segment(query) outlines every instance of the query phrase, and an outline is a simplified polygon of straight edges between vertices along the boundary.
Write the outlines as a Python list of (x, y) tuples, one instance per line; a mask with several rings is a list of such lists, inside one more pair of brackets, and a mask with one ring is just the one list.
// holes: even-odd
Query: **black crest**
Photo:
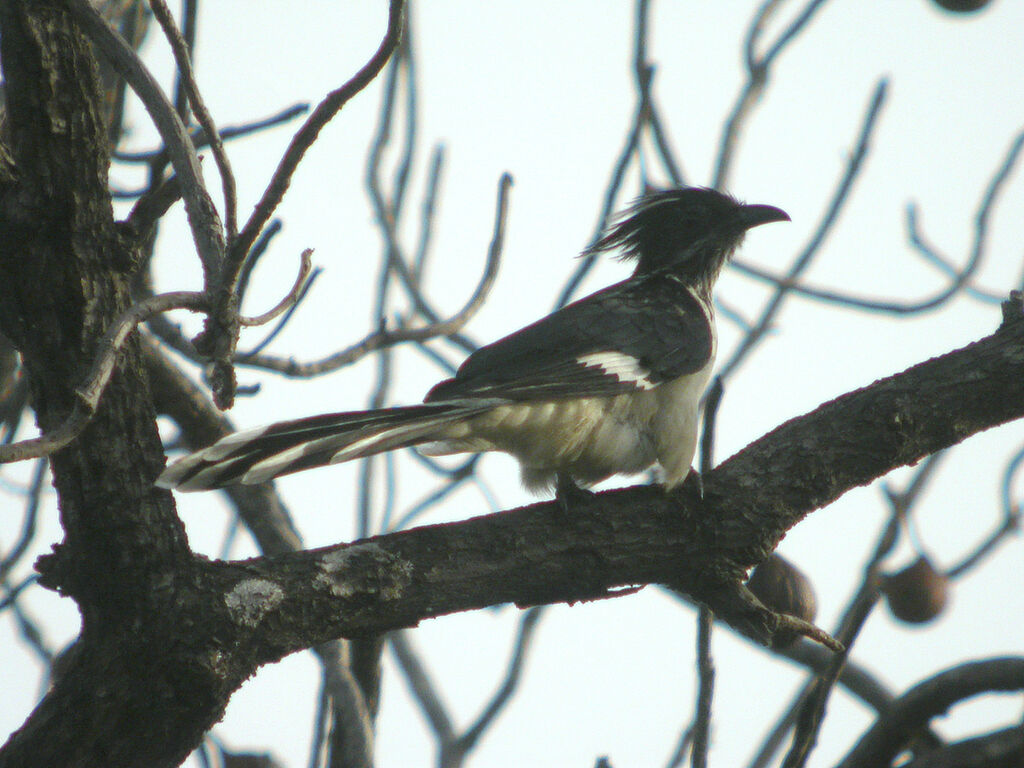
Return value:
[(620, 248), (622, 260), (637, 259), (637, 273), (645, 274), (666, 268), (685, 272), (716, 273), (742, 239), (747, 229), (769, 221), (788, 220), (788, 216), (778, 208), (762, 205), (745, 205), (727, 194), (709, 188), (690, 187), (652, 192), (641, 197), (619, 217), (610, 230), (586, 253), (591, 253)]

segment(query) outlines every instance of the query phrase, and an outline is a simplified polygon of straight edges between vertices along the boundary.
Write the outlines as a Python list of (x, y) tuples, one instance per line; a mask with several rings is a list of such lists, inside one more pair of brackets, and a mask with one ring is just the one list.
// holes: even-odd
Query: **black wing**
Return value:
[(642, 279), (632, 278), (569, 305), (507, 337), (477, 350), (461, 365), (454, 378), (440, 382), (427, 394), (426, 401), (488, 397), (521, 401), (591, 396), (607, 396), (655, 387), (661, 383), (703, 369), (713, 353), (713, 331), (710, 310), (683, 285), (669, 276), (653, 275)]

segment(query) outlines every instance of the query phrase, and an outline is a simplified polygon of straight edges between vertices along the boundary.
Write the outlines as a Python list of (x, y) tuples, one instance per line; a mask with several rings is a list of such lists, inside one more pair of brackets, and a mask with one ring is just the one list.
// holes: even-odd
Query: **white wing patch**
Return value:
[(611, 351), (593, 353), (576, 358), (577, 362), (589, 368), (597, 368), (607, 375), (615, 376), (620, 382), (628, 382), (643, 390), (654, 389), (658, 385), (649, 379), (650, 371), (643, 367), (637, 359), (625, 353)]

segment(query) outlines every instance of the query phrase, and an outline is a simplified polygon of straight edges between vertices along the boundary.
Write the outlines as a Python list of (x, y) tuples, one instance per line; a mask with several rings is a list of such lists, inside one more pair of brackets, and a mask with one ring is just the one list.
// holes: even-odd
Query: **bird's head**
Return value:
[(648, 193), (634, 202), (595, 245), (588, 249), (588, 253), (620, 248), (622, 260), (636, 259), (637, 263), (635, 274), (642, 275), (665, 270), (710, 288), (724, 263), (739, 245), (749, 229), (762, 224), (791, 219), (783, 210), (772, 206), (742, 203), (728, 195), (709, 188), (688, 187)]

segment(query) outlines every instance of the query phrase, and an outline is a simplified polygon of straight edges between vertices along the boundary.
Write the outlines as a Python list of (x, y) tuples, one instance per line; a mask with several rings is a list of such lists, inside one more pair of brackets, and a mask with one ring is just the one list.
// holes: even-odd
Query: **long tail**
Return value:
[(156, 481), (156, 486), (184, 491), (200, 491), (238, 483), (255, 484), (304, 469), (332, 464), (443, 438), (445, 427), (489, 409), (488, 404), (441, 403), (374, 410), (328, 414), (277, 423), (228, 435), (212, 445), (178, 460), (166, 468)]

